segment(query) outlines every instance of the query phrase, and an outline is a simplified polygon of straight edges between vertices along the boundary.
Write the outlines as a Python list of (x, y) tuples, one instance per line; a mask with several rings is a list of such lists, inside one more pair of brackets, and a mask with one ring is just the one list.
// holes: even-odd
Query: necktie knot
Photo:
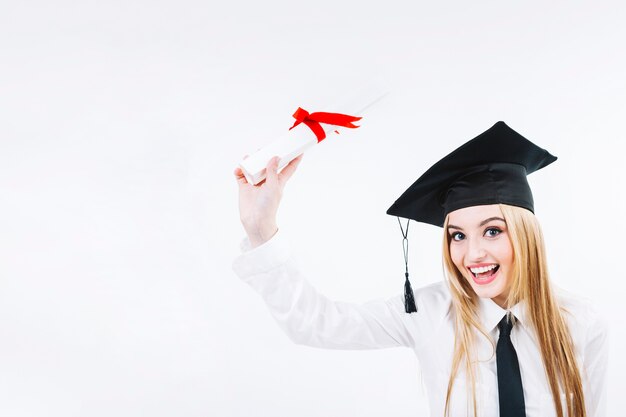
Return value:
[(500, 337), (504, 336), (509, 337), (510, 335), (511, 330), (513, 326), (513, 321), (509, 320), (509, 316), (507, 313), (502, 319), (499, 323), (498, 326), (500, 333)]

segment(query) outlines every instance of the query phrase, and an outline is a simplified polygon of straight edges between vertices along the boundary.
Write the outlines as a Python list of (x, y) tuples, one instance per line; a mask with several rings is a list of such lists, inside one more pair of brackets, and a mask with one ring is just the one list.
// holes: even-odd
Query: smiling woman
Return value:
[[(421, 364), (423, 380), (427, 388), (432, 416), (531, 417), (603, 417), (607, 360), (607, 329), (604, 321), (586, 301), (561, 290), (553, 289), (549, 279), (542, 234), (535, 216), (533, 198), (526, 176), (554, 162), (556, 158), (526, 139), (502, 122), (498, 123), (437, 162), (410, 186), (386, 212), (392, 215), (444, 227), (443, 255), (446, 274), (445, 281), (413, 291), (410, 284), (407, 259), (408, 243), (404, 246), (406, 269), (404, 294), (385, 300), (376, 300), (361, 305), (333, 301), (319, 293), (309, 284), (293, 258), (289, 244), (276, 226), (275, 217), (284, 185), (296, 169), (299, 159), (290, 164), (279, 175), (275, 159), (268, 164), (266, 182), (258, 186), (248, 184), (240, 171), (235, 170), (240, 192), (240, 215), (248, 236), (241, 247), (244, 253), (233, 262), (234, 271), (264, 298), (275, 319), (294, 342), (311, 346), (338, 349), (370, 349), (403, 346), (412, 348)], [(402, 231), (404, 242), (408, 241), (408, 230)]]
[[(490, 299), (505, 309), (509, 306), (525, 305), (533, 328), (553, 398), (554, 409), (560, 417), (566, 409), (568, 416), (577, 415), (575, 410), (585, 410), (585, 402), (580, 371), (577, 361), (570, 331), (563, 318), (549, 284), (543, 237), (537, 220), (530, 211), (514, 206), (501, 204), (462, 208), (449, 214), (444, 225), (444, 261), (450, 282), (453, 303), (462, 313), (458, 317), (475, 317), (477, 313), (477, 298)], [(472, 350), (472, 339), (458, 338), (454, 362), (461, 362)], [(459, 320), (456, 324), (461, 333), (471, 334), (470, 324)], [(561, 387), (571, 395), (571, 401), (562, 401)], [(473, 367), (465, 359), (467, 372), (474, 373)], [(488, 337), (485, 329), (479, 328), (480, 332)], [(473, 300), (468, 303), (462, 300)], [(451, 384), (454, 378), (451, 374)]]

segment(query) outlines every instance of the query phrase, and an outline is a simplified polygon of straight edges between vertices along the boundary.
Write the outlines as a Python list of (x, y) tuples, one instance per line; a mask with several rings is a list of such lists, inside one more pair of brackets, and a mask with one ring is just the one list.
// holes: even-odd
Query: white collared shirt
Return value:
[[(358, 304), (334, 301), (317, 292), (305, 278), (295, 262), (288, 241), (279, 230), (274, 237), (264, 244), (251, 250), (247, 238), (242, 241), (242, 254), (233, 261), (233, 269), (240, 278), (251, 286), (262, 296), (275, 319), (290, 339), (299, 344), (330, 349), (373, 349), (403, 346), (413, 349), (421, 365), (432, 417), (442, 417), (453, 355), (454, 339), (450, 292), (444, 281), (414, 291), (418, 313), (405, 314), (402, 294), (395, 297)], [(601, 417), (605, 415), (606, 378), (608, 345), (606, 323), (589, 303), (562, 290), (557, 290), (556, 295), (571, 333), (582, 379), (588, 417)], [(519, 359), (527, 417), (550, 417), (557, 416), (536, 338), (529, 326), (529, 318), (522, 302), (509, 309), (518, 320), (511, 332), (511, 340)], [(476, 397), (480, 417), (495, 417), (499, 415), (497, 374), (494, 347), (498, 337), (497, 324), (507, 312), (490, 299), (480, 299), (480, 317), (482, 325), (489, 333), (493, 344), (483, 336), (479, 336), (476, 351), (478, 356)], [(467, 387), (464, 371), (460, 369), (454, 384), (450, 408), (450, 417), (471, 415), (467, 409)]]

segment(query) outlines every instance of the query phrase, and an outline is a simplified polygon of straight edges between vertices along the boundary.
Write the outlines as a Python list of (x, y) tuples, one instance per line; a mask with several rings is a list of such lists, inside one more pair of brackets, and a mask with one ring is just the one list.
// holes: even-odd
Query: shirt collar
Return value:
[[(489, 298), (479, 298), (479, 308), (481, 324), (487, 332), (491, 332), (498, 324), (505, 315), (507, 311), (499, 306), (499, 305)], [(520, 301), (508, 310), (515, 316), (522, 326), (526, 327), (527, 322), (526, 317), (526, 306), (524, 301)]]

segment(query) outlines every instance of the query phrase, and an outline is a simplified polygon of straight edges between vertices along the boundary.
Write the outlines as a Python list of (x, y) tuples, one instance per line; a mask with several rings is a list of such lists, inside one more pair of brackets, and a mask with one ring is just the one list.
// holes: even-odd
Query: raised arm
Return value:
[(261, 295), (277, 323), (293, 342), (310, 346), (334, 349), (374, 349), (401, 346), (414, 347), (414, 334), (421, 333), (419, 328), (421, 321), (417, 313), (409, 315), (404, 312), (403, 295), (387, 299), (374, 300), (363, 304), (350, 303), (331, 300), (316, 290), (310, 283), (298, 267), (286, 237), (279, 230), (273, 238), (264, 244), (241, 255), (233, 262), (233, 268), (237, 275)]
[(276, 157), (267, 164), (267, 181), (255, 186), (248, 184), (240, 170), (236, 168), (235, 173), (239, 187), (240, 218), (248, 237), (244, 251), (233, 263), (233, 268), (239, 277), (255, 289), (263, 298), (275, 319), (284, 331), (295, 343), (318, 347), (338, 349), (369, 349), (399, 346), (414, 346), (413, 336), (420, 321), (415, 315), (407, 315), (404, 311), (403, 298), (399, 296), (385, 300), (381, 299), (362, 304), (357, 304), (334, 301), (316, 291), (300, 271), (292, 254), (289, 243), (276, 226), (276, 214), (285, 184), (294, 172), (302, 157), (300, 156), (286, 166), (279, 175), (276, 170), (278, 163)]

